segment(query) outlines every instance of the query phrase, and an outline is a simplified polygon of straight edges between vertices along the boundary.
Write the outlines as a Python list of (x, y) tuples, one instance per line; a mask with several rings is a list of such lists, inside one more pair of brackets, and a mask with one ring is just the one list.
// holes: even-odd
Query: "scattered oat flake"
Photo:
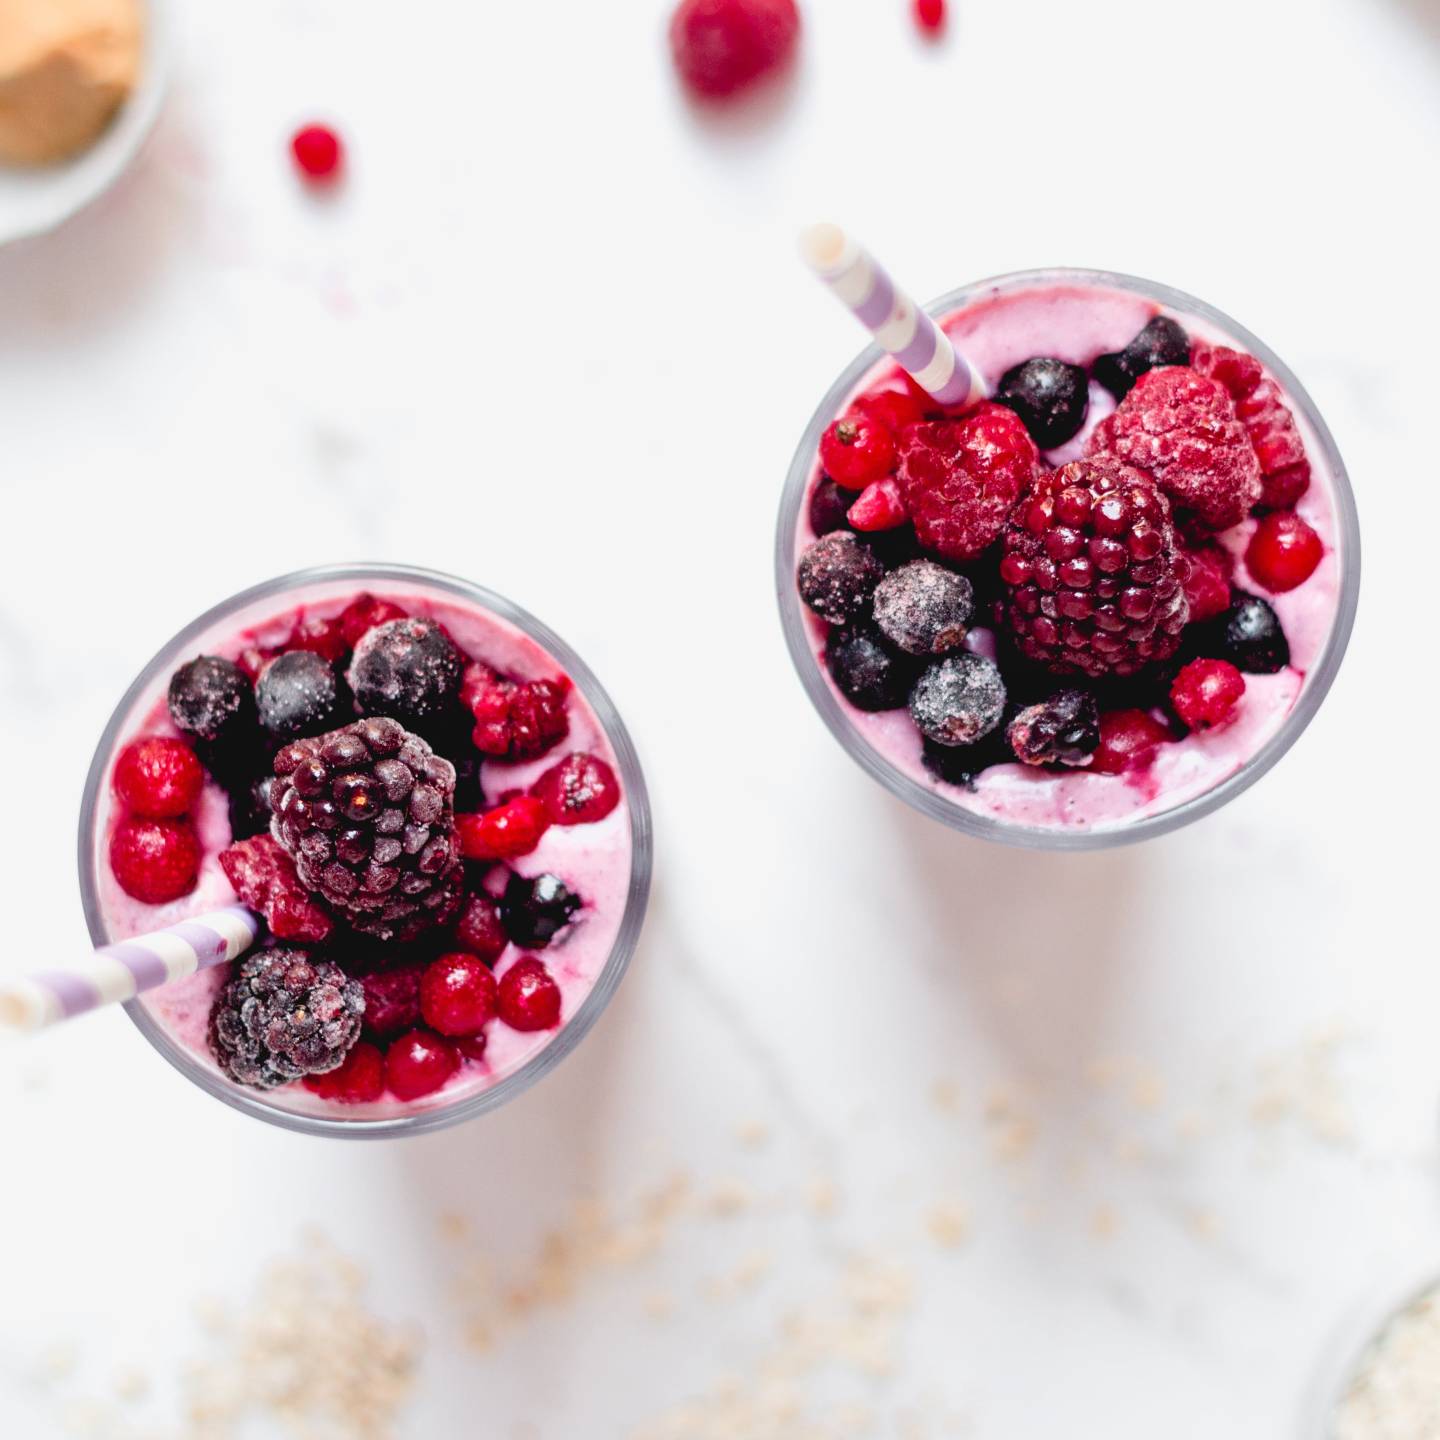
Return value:
[(768, 1124), (762, 1120), (750, 1119), (736, 1126), (735, 1135), (740, 1144), (749, 1149), (757, 1149), (766, 1145), (771, 1138), (772, 1132)]
[(1269, 1058), (1259, 1067), (1251, 1110), (1251, 1117), (1258, 1126), (1271, 1130), (1287, 1123), (1299, 1127), (1314, 1139), (1330, 1145), (1348, 1145), (1354, 1142), (1354, 1122), (1339, 1074), (1340, 1053), (1347, 1037), (1339, 1028), (1333, 1027), (1313, 1033), (1299, 1047)]
[(927, 1228), (933, 1241), (942, 1248), (953, 1249), (959, 1248), (968, 1240), (970, 1233), (970, 1218), (967, 1208), (957, 1203), (951, 1202), (933, 1206), (927, 1218)]

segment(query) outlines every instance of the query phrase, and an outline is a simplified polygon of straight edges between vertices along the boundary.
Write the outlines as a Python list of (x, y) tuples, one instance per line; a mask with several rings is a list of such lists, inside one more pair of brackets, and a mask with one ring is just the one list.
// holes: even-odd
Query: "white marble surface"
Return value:
[[(1317, 0), (1304, 8), (1223, 0), (1204, 7), (962, 0), (947, 44), (925, 51), (896, 0), (812, 0), (805, 64), (792, 94), (723, 123), (700, 123), (675, 96), (660, 40), (662, 3), (477, 5), (233, 1), (185, 8), (179, 85), (149, 153), (119, 192), (50, 240), (0, 254), (0, 732), (7, 819), (0, 831), (9, 969), (84, 946), (71, 836), (88, 754), (118, 692), (160, 641), (200, 608), (253, 580), (319, 560), (383, 557), (456, 570), (512, 595), (565, 633), (613, 689), (649, 767), (660, 851), (653, 911), (638, 961), (613, 1010), (560, 1073), (494, 1118), (418, 1143), (344, 1147), (273, 1132), (188, 1089), (115, 1013), (1, 1057), (0, 1434), (166, 1435), (171, 1376), (199, 1348), (195, 1296), (236, 1297), (311, 1224), (370, 1267), (377, 1312), (426, 1331), (422, 1371), (399, 1437), (619, 1438), (728, 1375), (754, 1380), (790, 1307), (825, 1306), (853, 1256), (896, 1267), (909, 1298), (879, 1305), (846, 1361), (840, 1328), (795, 1382), (799, 1417), (770, 1426), (714, 1419), (706, 1435), (1261, 1440), (1297, 1435), (1328, 1349), (1377, 1287), (1440, 1270), (1434, 889), (1437, 288), (1435, 174), (1440, 152), (1440, 10), (1433, 0)], [(789, 671), (770, 590), (774, 498), (803, 421), (860, 337), (796, 263), (793, 232), (818, 214), (845, 219), (922, 294), (1032, 263), (1087, 263), (1153, 275), (1213, 300), (1267, 338), (1302, 376), (1331, 422), (1359, 491), (1368, 571), (1351, 656), (1317, 723), (1274, 774), (1215, 818), (1137, 850), (1056, 858), (980, 847), (912, 815), (866, 780), (828, 738)], [(711, 1200), (635, 1230), (655, 1252), (630, 1264), (575, 1264), (570, 1297), (516, 1316), (488, 1354), (465, 1345), (441, 1212), (463, 1213), (506, 1273), (521, 1273), (588, 1188), (633, 1221), (635, 1196), (678, 1168)], [(293, 122), (333, 113), (354, 148), (351, 182), (328, 203), (298, 193), (282, 149)], [(159, 1386), (155, 1402), (90, 1411), (136, 1365)], [(804, 1198), (821, 1177), (836, 1187), (830, 1213)], [(888, 1374), (856, 1365), (889, 1340)]]

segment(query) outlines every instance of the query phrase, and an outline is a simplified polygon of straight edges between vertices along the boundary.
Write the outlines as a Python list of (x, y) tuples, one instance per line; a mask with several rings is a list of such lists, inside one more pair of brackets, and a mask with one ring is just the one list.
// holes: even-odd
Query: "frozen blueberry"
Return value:
[(825, 658), (828, 669), (838, 688), (853, 705), (864, 711), (882, 711), (904, 707), (915, 672), (914, 662), (893, 653), (873, 629), (864, 626), (850, 629), (833, 629), (827, 639)]
[(908, 562), (885, 576), (873, 594), (873, 620), (888, 641), (903, 651), (917, 655), (943, 654), (961, 646), (974, 611), (974, 591), (970, 580), (934, 562), (922, 559)]
[(1157, 315), (1151, 319), (1121, 352), (1099, 355), (1094, 366), (1094, 377), (1118, 399), (1122, 399), (1142, 373), (1156, 368), (1189, 364), (1190, 344), (1187, 332), (1169, 316)]
[(845, 528), (847, 523), (847, 512), (855, 497), (841, 490), (832, 479), (823, 478), (811, 494), (808, 510), (810, 525), (817, 537)]
[(1085, 765), (1099, 744), (1099, 708), (1094, 695), (1076, 689), (1059, 691), (1042, 702), (1026, 707), (1010, 721), (1006, 732), (1010, 747), (1016, 757), (1025, 764), (1036, 766), (1059, 764), (1072, 767)]
[(973, 789), (976, 778), (984, 770), (996, 765), (1012, 763), (1015, 758), (1006, 744), (1004, 727), (998, 727), (974, 744), (955, 746), (938, 744), (928, 739), (924, 740), (922, 755), (925, 766), (942, 781), (962, 788)]
[(309, 651), (299, 650), (285, 653), (268, 662), (261, 671), (255, 686), (256, 703), (261, 725), (276, 739), (285, 741), (320, 734), (343, 724), (351, 717), (345, 713), (345, 700), (334, 668), (319, 655)]
[(168, 706), (173, 723), (184, 733), (209, 744), (230, 740), (254, 723), (254, 699), (250, 682), (237, 665), (219, 657), (201, 656), (179, 668), (172, 677), (168, 694)]
[(1237, 590), (1231, 608), (1217, 623), (1223, 627), (1223, 655), (1243, 671), (1262, 674), (1276, 673), (1290, 663), (1289, 645), (1275, 610), (1265, 599)]
[(582, 900), (557, 877), (549, 873), (532, 879), (513, 873), (507, 883), (501, 904), (502, 925), (510, 939), (522, 948), (543, 948), (569, 923), (582, 905)]
[(458, 695), (464, 659), (443, 628), (430, 620), (402, 618), (370, 628), (357, 644), (347, 676), (359, 710), (364, 714), (389, 716), (414, 729), (447, 710)]
[(884, 574), (884, 566), (876, 556), (850, 532), (836, 531), (821, 538), (808, 548), (800, 560), (797, 575), (797, 584), (802, 600), (819, 616), (833, 624), (844, 625), (858, 618), (866, 611), (876, 586)]
[(238, 781), (228, 787), (230, 821), (233, 841), (240, 841), (269, 831), (272, 812), (269, 799), (272, 777), (268, 771), (262, 774)]
[(970, 745), (995, 729), (1004, 714), (1007, 692), (995, 662), (967, 651), (933, 663), (923, 672), (913, 688), (909, 702), (910, 714), (923, 735), (937, 744), (955, 746)]
[(1023, 422), (1031, 437), (1041, 450), (1053, 449), (1074, 437), (1083, 425), (1088, 407), (1088, 377), (1084, 368), (1051, 357), (1034, 357), (1006, 371), (993, 397), (996, 402), (1013, 410)]

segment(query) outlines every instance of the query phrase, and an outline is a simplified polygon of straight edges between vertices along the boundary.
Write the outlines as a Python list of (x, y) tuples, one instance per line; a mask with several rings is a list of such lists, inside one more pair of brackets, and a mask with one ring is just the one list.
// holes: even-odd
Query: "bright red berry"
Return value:
[(1313, 574), (1324, 554), (1324, 546), (1315, 530), (1294, 512), (1278, 511), (1263, 516), (1246, 550), (1245, 561), (1251, 575), (1261, 586), (1272, 592), (1283, 592), (1296, 588)]
[(482, 814), (457, 816), (456, 821), (462, 855), (469, 860), (492, 861), (528, 854), (535, 849), (551, 822), (544, 802), (535, 796), (521, 795)]
[(296, 164), (304, 176), (311, 181), (331, 181), (337, 176), (343, 161), (343, 148), (339, 137), (333, 129), (323, 124), (313, 123), (299, 129), (291, 138), (291, 151)]
[(414, 1100), (440, 1089), (459, 1066), (459, 1058), (455, 1050), (446, 1040), (430, 1031), (417, 1028), (401, 1036), (390, 1044), (385, 1054), (385, 1078), (388, 1089), (398, 1098), (404, 1101)]
[(327, 1073), (303, 1077), (304, 1086), (320, 1097), (342, 1103), (369, 1103), (380, 1099), (385, 1087), (385, 1062), (379, 1047), (361, 1040), (355, 1044), (339, 1067)]
[(944, 28), (946, 17), (945, 0), (914, 0), (914, 12), (916, 21), (922, 31), (935, 35)]
[(339, 621), (310, 616), (298, 624), (283, 648), (287, 652), (302, 650), (313, 652), (332, 664), (343, 658), (349, 650)]
[(315, 943), (323, 942), (330, 934), (334, 923), (330, 914), (299, 881), (294, 860), (269, 834), (262, 834), (235, 843), (220, 854), (219, 863), (241, 902), (264, 916), (276, 938)]
[(392, 970), (378, 971), (358, 978), (365, 995), (364, 1023), (366, 1030), (383, 1039), (388, 1039), (414, 1028), (420, 1022), (420, 984), (423, 966), (411, 965)]
[(1216, 548), (1208, 546), (1185, 552), (1184, 556), (1189, 568), (1183, 584), (1189, 607), (1189, 623), (1197, 623), (1214, 618), (1228, 610), (1231, 602), (1231, 588), (1229, 572), (1221, 553)]
[(112, 782), (116, 797), (136, 816), (147, 818), (176, 818), (189, 812), (198, 800), (204, 785), (204, 770), (191, 748), (180, 739), (154, 735), (131, 742), (121, 753), (116, 763)]
[(466, 1058), (477, 1061), (482, 1061), (485, 1057), (488, 1044), (488, 1034), (484, 1030), (473, 1035), (454, 1037), (451, 1042), (456, 1049)]
[(844, 489), (861, 490), (873, 482), (889, 475), (895, 467), (897, 456), (894, 436), (888, 426), (862, 414), (843, 417), (830, 425), (821, 437), (820, 456), (826, 474)]
[(390, 601), (379, 599), (364, 592), (349, 603), (337, 619), (344, 645), (352, 650), (368, 631), (377, 626), (394, 620), (408, 618), (407, 612)]
[(670, 39), (675, 62), (685, 84), (695, 93), (706, 98), (724, 98), (742, 90), (787, 63), (794, 53), (801, 22), (795, 0), (681, 0), (671, 20)]
[(460, 948), (490, 964), (499, 958), (509, 942), (503, 926), (499, 905), (491, 896), (482, 892), (467, 896), (455, 927), (455, 938)]
[(560, 989), (541, 960), (533, 957), (522, 957), (506, 970), (499, 983), (498, 996), (498, 1011), (500, 1019), (511, 1028), (520, 1031), (536, 1031), (555, 1027), (560, 1019), (562, 1000)]
[(552, 823), (564, 826), (587, 824), (601, 820), (615, 809), (620, 799), (620, 787), (613, 770), (606, 762), (590, 754), (576, 752), (543, 773), (531, 787), (530, 794), (541, 800)]
[(116, 880), (127, 894), (143, 903), (155, 905), (167, 903), (188, 894), (195, 886), (201, 859), (201, 849), (193, 828), (188, 823), (174, 820), (125, 819), (114, 828), (110, 844), (110, 864)]
[(1181, 669), (1172, 685), (1170, 694), (1173, 709), (1182, 722), (1191, 730), (1202, 730), (1223, 726), (1235, 718), (1237, 705), (1245, 692), (1245, 678), (1234, 665), (1224, 660), (1201, 658), (1190, 662)]
[(1172, 738), (1167, 729), (1144, 710), (1129, 709), (1102, 713), (1100, 720), (1100, 743), (1094, 754), (1089, 769), (1100, 774), (1116, 775), (1143, 768), (1151, 762), (1159, 746)]
[(569, 732), (566, 705), (569, 680), (516, 682), (478, 661), (465, 668), (461, 689), (461, 699), (474, 718), (473, 744), (484, 754), (511, 761), (535, 759), (558, 743)]
[(887, 428), (897, 439), (909, 425), (922, 422), (926, 414), (926, 404), (914, 390), (885, 389), (860, 396), (851, 407), (853, 413), (866, 417)]
[(887, 476), (866, 487), (846, 513), (850, 524), (858, 532), (872, 532), (893, 529), (906, 523), (908, 516), (898, 482), (893, 476)]
[(452, 953), (441, 956), (425, 969), (421, 978), (419, 996), (421, 1013), (426, 1023), (445, 1036), (471, 1035), (480, 1031), (496, 1014), (497, 982), (489, 969), (476, 955)]
[(1254, 357), (1229, 347), (1213, 345), (1203, 341), (1194, 341), (1191, 346), (1190, 365), (1195, 371), (1221, 383), (1234, 400), (1238, 401), (1251, 394), (1263, 379), (1263, 368)]

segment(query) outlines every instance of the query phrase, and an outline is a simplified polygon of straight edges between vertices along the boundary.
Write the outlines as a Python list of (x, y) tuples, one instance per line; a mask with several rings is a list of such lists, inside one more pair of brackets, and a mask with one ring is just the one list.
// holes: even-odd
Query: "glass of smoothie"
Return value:
[(265, 582), (207, 611), (162, 647), (123, 696), (98, 744), (85, 789), (79, 828), (80, 883), (87, 924), (97, 947), (157, 931), (238, 901), (265, 919), (259, 943), (240, 959), (140, 995), (125, 1006), (142, 1033), (181, 1073), (230, 1106), (292, 1130), (351, 1138), (430, 1131), (487, 1112), (535, 1083), (578, 1044), (614, 994), (639, 939), (651, 874), (651, 822), (640, 763), (613, 703), (581, 659), (553, 632), (508, 600), (461, 579), (402, 566), (369, 564), (314, 569)]
[[(1095, 848), (1162, 834), (1214, 810), (1256, 782), (1292, 745), (1321, 705), (1343, 658), (1358, 601), (1359, 537), (1353, 494), (1330, 431), (1293, 374), (1265, 344), (1212, 306), (1161, 284), (1109, 272), (1056, 268), (1011, 274), (965, 286), (927, 307), (974, 386), (949, 381), (949, 405), (938, 402), (877, 346), (864, 351), (840, 374), (809, 423), (785, 482), (776, 541), (776, 579), (785, 638), (805, 689), (833, 734), (863, 769), (915, 808), (969, 835), (1037, 848)], [(864, 319), (864, 276), (845, 296)], [(887, 288), (867, 323), (883, 334)]]

